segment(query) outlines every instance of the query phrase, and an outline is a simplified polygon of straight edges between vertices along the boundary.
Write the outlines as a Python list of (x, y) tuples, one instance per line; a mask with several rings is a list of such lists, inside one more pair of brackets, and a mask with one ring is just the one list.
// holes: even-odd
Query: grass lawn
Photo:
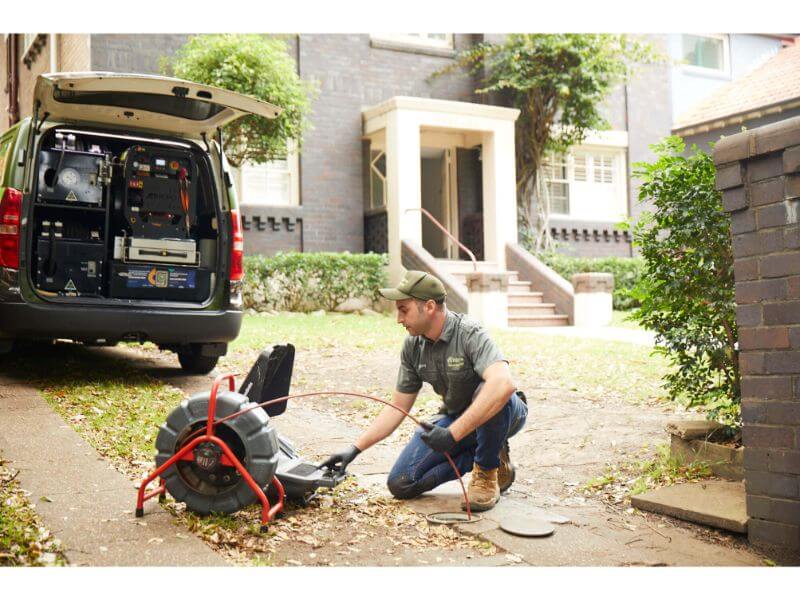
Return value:
[[(661, 381), (668, 364), (663, 357), (651, 355), (650, 348), (627, 343), (537, 334), (533, 327), (530, 331), (492, 331), (493, 337), (509, 361), (520, 386), (556, 387), (585, 394), (593, 398), (611, 396), (637, 402), (662, 399)], [(322, 353), (341, 352), (344, 360), (367, 356), (382, 352), (388, 353), (388, 363), (384, 366), (396, 374), (400, 347), (407, 332), (395, 322), (394, 316), (366, 316), (333, 314), (322, 316), (299, 314), (282, 314), (278, 316), (247, 315), (240, 336), (230, 347), (231, 362), (248, 357), (237, 366), (243, 370), (251, 363), (257, 351), (270, 344), (288, 341), (296, 346), (299, 356), (309, 350)]]
[(633, 311), (631, 310), (613, 310), (612, 319), (610, 325), (612, 327), (640, 330), (644, 330), (644, 328), (636, 321), (631, 318)]

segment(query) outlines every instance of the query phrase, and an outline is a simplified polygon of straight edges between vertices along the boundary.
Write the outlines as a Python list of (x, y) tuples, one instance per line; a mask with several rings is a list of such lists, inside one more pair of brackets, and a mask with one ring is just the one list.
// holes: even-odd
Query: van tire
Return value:
[(192, 344), (186, 349), (178, 350), (178, 359), (182, 369), (188, 373), (204, 375), (210, 373), (216, 366), (220, 356), (204, 356), (202, 353), (202, 345), (198, 344)]

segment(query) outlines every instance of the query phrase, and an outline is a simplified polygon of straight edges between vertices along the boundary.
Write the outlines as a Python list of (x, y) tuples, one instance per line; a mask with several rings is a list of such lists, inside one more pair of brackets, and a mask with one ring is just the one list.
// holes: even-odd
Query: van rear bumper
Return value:
[(114, 343), (126, 339), (152, 342), (161, 345), (171, 345), (197, 343), (230, 342), (238, 336), (241, 326), (243, 312), (235, 310), (213, 311), (179, 311), (131, 308), (117, 309), (86, 307), (68, 307), (39, 304), (0, 302), (0, 339), (55, 339), (62, 338), (93, 343)]

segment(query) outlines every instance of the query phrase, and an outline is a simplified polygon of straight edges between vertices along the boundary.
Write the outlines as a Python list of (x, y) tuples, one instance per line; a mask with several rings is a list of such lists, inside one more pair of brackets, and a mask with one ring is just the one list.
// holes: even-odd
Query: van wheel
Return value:
[(196, 374), (207, 374), (215, 368), (219, 360), (219, 356), (204, 356), (201, 351), (202, 346), (198, 344), (193, 344), (187, 349), (178, 351), (178, 356), (179, 362), (183, 370), (189, 373)]

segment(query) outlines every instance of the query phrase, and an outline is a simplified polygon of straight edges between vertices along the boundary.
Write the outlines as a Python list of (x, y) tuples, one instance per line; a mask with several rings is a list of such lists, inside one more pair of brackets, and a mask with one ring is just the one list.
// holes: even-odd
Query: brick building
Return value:
[[(245, 219), (247, 252), (270, 254), (282, 249), (310, 251), (387, 251), (388, 240), (386, 199), (379, 194), (385, 185), (385, 158), (365, 140), (364, 121), (367, 110), (398, 97), (425, 98), (484, 104), (488, 99), (473, 93), (477, 83), (461, 72), (433, 78), (433, 73), (451, 64), (456, 53), (481, 40), (498, 41), (504, 36), (475, 34), (424, 34), (381, 36), (374, 34), (303, 34), (290, 37), (288, 46), (302, 78), (316, 82), (320, 91), (311, 116), (313, 129), (308, 133), (301, 153), (264, 165), (245, 165), (236, 176)], [(733, 34), (708, 36), (671, 34), (648, 36), (658, 51), (685, 64), (664, 63), (641, 68), (633, 80), (613, 92), (603, 108), (611, 130), (594, 133), (566, 156), (552, 156), (545, 173), (551, 198), (551, 230), (563, 253), (588, 256), (631, 256), (629, 234), (616, 224), (640, 213), (636, 182), (630, 175), (633, 163), (652, 158), (648, 146), (669, 133), (677, 114), (718, 87), (741, 76), (780, 48), (783, 40), (775, 36)], [(158, 73), (160, 59), (171, 56), (189, 37), (181, 34), (6, 34), (3, 46), (4, 105), (10, 122), (30, 114), (32, 85), (37, 75), (49, 71), (102, 71)], [(466, 147), (455, 142), (420, 148), (422, 205), (444, 221), (460, 240), (480, 253), (483, 243), (481, 226), (482, 194), (481, 143)], [(452, 258), (454, 250), (423, 220), (422, 242), (435, 256)]]

